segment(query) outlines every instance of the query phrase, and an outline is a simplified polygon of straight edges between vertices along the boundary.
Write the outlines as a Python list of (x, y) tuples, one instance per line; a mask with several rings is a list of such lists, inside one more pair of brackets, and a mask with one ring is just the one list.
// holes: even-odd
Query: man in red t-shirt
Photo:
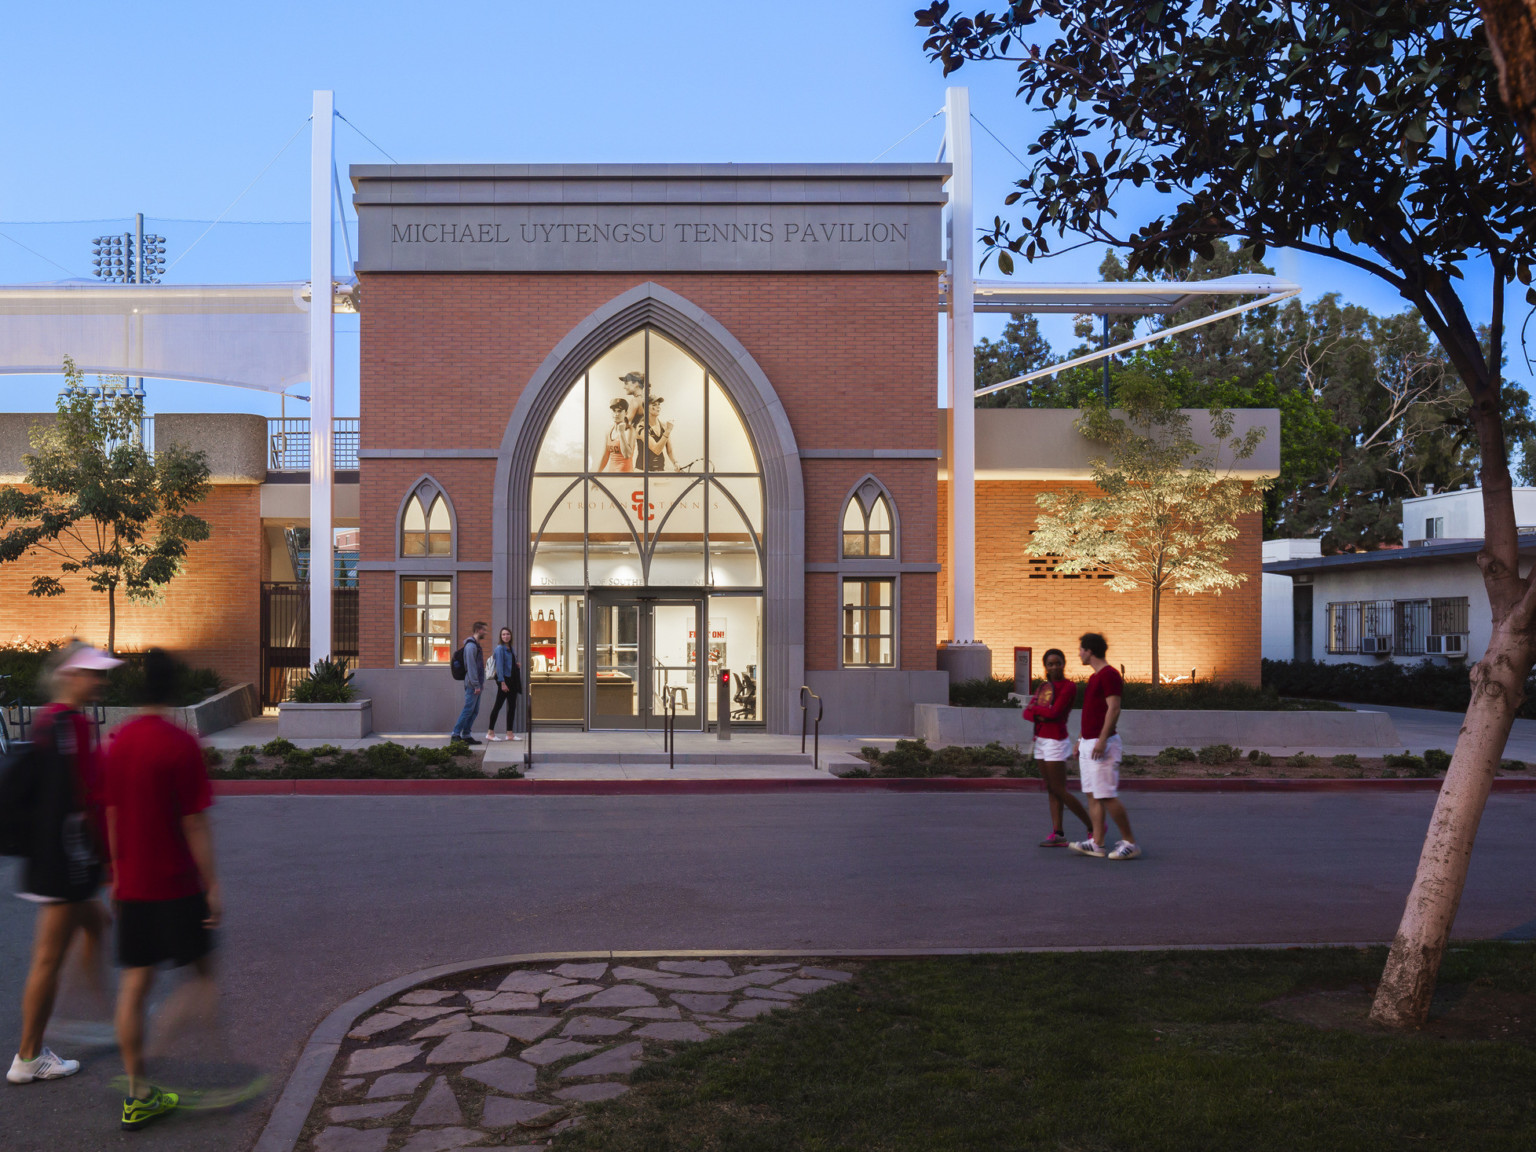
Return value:
[(195, 738), (172, 723), (162, 710), (174, 691), (177, 667), (166, 653), (152, 648), (144, 657), (145, 696), (150, 706), (116, 732), (107, 753), (104, 793), (113, 868), (113, 896), (117, 913), (117, 953), (122, 969), (116, 1023), (130, 1090), (123, 1103), (122, 1128), (137, 1129), (178, 1106), (178, 1095), (155, 1088), (143, 1076), (144, 1007), (159, 964), (194, 965), (197, 978), (187, 990), (190, 999), (212, 1005), (211, 932), (219, 923), (220, 904), (207, 811), (212, 798), (201, 747)]
[[(1075, 853), (1113, 860), (1131, 860), (1142, 853), (1135, 843), (1127, 813), (1117, 795), (1119, 767), (1122, 757), (1122, 742), (1116, 731), (1124, 688), (1123, 677), (1106, 661), (1107, 643), (1101, 634), (1087, 633), (1080, 638), (1079, 660), (1093, 669), (1083, 693), (1079, 750), (1081, 790), (1090, 798), (1089, 808), (1092, 824), (1091, 838), (1068, 845)], [(1105, 850), (1106, 814), (1114, 819), (1123, 837), (1112, 850)]]

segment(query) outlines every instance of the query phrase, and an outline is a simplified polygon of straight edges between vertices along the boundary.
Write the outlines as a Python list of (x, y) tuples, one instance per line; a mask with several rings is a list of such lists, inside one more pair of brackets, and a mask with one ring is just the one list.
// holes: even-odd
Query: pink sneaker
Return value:
[(1052, 834), (1040, 842), (1039, 846), (1046, 847), (1066, 847), (1070, 842), (1068, 838), (1062, 834), (1053, 831)]

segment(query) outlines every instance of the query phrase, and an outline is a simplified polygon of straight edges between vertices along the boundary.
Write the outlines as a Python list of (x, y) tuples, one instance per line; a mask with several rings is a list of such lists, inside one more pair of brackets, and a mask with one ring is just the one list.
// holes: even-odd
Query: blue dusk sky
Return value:
[[(168, 240), (168, 282), (209, 283), (307, 279), (308, 116), (313, 88), (331, 88), (348, 123), (337, 123), (337, 164), (399, 162), (798, 162), (933, 161), (941, 138), (945, 78), (923, 55), (910, 0), (787, 0), (758, 4), (666, 0), (648, 5), (599, 0), (575, 7), (448, 0), (430, 5), (379, 1), (369, 4), (263, 2), (16, 5), (7, 16), (0, 95), (8, 112), (0, 177), (0, 284), (89, 277), (91, 237), (130, 228), (135, 211)], [(969, 86), (976, 118), (1021, 156), (1042, 120), (1015, 97), (1012, 67), (969, 65), (950, 80)], [(1330, 290), (1384, 313), (1404, 306), (1389, 288), (1364, 273), (1299, 253), (1272, 256), (1278, 273), (1300, 282), (1308, 299)], [(245, 390), (151, 381), (150, 408), (163, 411), (237, 410), (277, 414), (278, 397)], [(974, 129), (977, 223), (999, 214), (1020, 166), (980, 127)], [(337, 414), (357, 412), (357, 318), (337, 317)], [(1016, 280), (1093, 280), (1104, 250), (1096, 246), (1016, 269)], [(50, 410), (59, 378), (0, 377), (5, 411)], [(1042, 323), (1059, 351), (1071, 344), (1071, 317), (1046, 317)], [(977, 333), (996, 336), (1006, 318), (982, 316)], [(1509, 316), (1515, 335), (1526, 312), (1517, 292)], [(1525, 377), (1516, 346), (1511, 375)]]

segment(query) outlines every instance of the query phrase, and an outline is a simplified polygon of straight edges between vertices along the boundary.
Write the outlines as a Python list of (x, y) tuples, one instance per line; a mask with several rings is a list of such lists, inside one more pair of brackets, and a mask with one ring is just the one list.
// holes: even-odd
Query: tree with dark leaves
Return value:
[[(1181, 269), (1228, 238), (1262, 259), (1270, 249), (1288, 248), (1335, 260), (1381, 278), (1415, 308), (1465, 390), (1480, 470), (1486, 536), (1478, 559), (1493, 616), (1485, 656), (1472, 669), (1473, 695), (1423, 849), (1417, 875), (1372, 1008), (1372, 1019), (1396, 1027), (1424, 1022), (1464, 885), (1476, 830), (1536, 652), (1536, 576), (1522, 577), (1503, 414), (1503, 318), (1506, 292), (1515, 281), (1531, 284), (1536, 198), (1521, 156), (1522, 135), (1500, 103), (1500, 73), (1476, 4), (1466, 0), (1263, 2), (1256, 0), (1100, 0), (1019, 0), (1004, 12), (953, 16), (943, 0), (916, 13), (928, 53), (949, 75), (972, 61), (1008, 61), (1017, 68), (1019, 95), (1050, 117), (1008, 202), (1018, 209), (1017, 227), (998, 216), (983, 240), (1002, 268), (1047, 254), (1051, 237), (1089, 237), (1123, 249), (1131, 273)], [(1120, 192), (1154, 190), (1165, 210), (1138, 225), (1122, 222)], [(1489, 289), (1475, 304), (1492, 318), (1486, 337), (1480, 336), (1464, 268), (1475, 262), (1488, 274)]]

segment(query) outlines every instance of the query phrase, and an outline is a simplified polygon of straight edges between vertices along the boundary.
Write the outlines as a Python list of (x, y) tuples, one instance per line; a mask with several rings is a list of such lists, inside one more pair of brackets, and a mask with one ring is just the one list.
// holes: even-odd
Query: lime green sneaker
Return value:
[(131, 1097), (124, 1098), (121, 1123), (121, 1128), (125, 1130), (135, 1130), (145, 1126), (155, 1119), (176, 1109), (179, 1103), (179, 1096), (172, 1092), (165, 1092), (155, 1087), (148, 1098), (142, 1099)]

